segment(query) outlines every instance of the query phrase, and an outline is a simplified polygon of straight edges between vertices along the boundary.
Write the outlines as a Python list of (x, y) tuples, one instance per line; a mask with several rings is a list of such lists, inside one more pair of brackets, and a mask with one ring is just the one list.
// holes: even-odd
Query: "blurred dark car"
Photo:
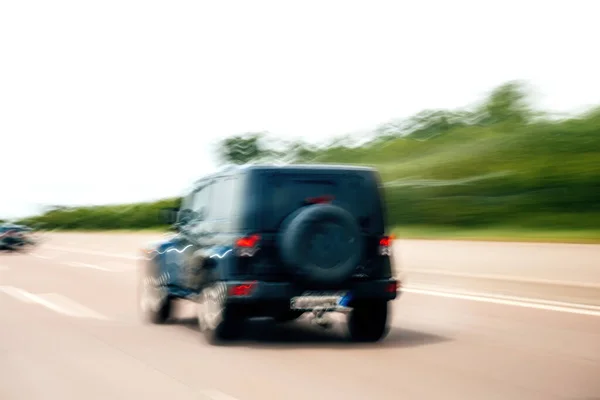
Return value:
[(24, 225), (8, 224), (2, 224), (0, 227), (0, 250), (17, 250), (29, 245), (33, 245), (35, 242), (31, 235), (33, 229)]

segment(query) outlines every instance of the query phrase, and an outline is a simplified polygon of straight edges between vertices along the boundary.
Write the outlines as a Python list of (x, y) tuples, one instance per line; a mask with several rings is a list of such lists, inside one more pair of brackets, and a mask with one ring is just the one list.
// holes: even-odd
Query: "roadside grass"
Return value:
[(484, 241), (515, 242), (571, 243), (588, 244), (600, 244), (600, 228), (596, 229), (567, 229), (563, 230), (553, 229), (541, 229), (517, 227), (462, 228), (424, 226), (401, 226), (392, 228), (392, 233), (399, 239), (453, 240)]

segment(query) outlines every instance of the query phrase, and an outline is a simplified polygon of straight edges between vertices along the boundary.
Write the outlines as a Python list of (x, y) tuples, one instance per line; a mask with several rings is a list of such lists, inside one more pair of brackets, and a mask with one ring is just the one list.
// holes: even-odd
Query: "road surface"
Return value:
[[(216, 399), (256, 400), (261, 399), (430, 399), (591, 400), (600, 398), (600, 310), (597, 292), (600, 246), (491, 244), (414, 241), (398, 243), (398, 259), (406, 273), (406, 291), (394, 305), (393, 328), (382, 344), (359, 345), (345, 342), (342, 320), (329, 332), (303, 321), (275, 327), (265, 322), (250, 323), (243, 339), (224, 347), (208, 347), (199, 335), (189, 303), (180, 304), (177, 321), (165, 326), (147, 326), (138, 321), (135, 300), (135, 253), (147, 235), (53, 235), (47, 243), (28, 255), (0, 254), (0, 400), (74, 399)], [(562, 279), (572, 282), (563, 288), (555, 283)], [(569, 259), (569, 269), (564, 269), (563, 258)], [(526, 282), (514, 281), (521, 276)]]

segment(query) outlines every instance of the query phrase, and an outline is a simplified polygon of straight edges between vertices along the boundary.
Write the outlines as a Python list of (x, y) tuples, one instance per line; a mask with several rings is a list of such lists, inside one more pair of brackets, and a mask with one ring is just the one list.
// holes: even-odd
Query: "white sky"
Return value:
[(301, 137), (311, 141), (372, 128), (390, 119), (407, 116), (426, 108), (456, 108), (477, 102), (489, 89), (510, 79), (527, 79), (539, 93), (539, 107), (567, 112), (600, 103), (599, 1), (386, 1), (260, 1), (128, 1), (52, 1), (0, 0), (0, 162), (3, 166), (0, 194), (0, 218), (21, 216), (36, 212), (41, 204), (80, 204), (139, 201), (177, 195), (193, 180), (215, 167), (211, 144), (220, 138), (249, 131), (267, 130), (283, 138)]

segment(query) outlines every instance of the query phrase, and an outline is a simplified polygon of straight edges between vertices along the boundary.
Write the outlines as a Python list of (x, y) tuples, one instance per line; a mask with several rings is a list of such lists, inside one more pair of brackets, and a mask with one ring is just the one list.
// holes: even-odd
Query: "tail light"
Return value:
[(395, 237), (392, 235), (388, 236), (384, 236), (380, 238), (378, 251), (380, 255), (384, 256), (388, 256), (391, 255), (392, 248)]
[(386, 292), (389, 293), (397, 293), (399, 288), (399, 285), (397, 281), (395, 281), (388, 283), (386, 286)]
[(229, 288), (229, 295), (232, 296), (247, 296), (251, 294), (254, 289), (256, 285), (256, 282), (245, 282), (247, 283), (237, 284)]
[(260, 236), (255, 234), (255, 235), (246, 236), (238, 239), (235, 244), (236, 252), (238, 256), (243, 257), (253, 257), (258, 250), (259, 250)]

